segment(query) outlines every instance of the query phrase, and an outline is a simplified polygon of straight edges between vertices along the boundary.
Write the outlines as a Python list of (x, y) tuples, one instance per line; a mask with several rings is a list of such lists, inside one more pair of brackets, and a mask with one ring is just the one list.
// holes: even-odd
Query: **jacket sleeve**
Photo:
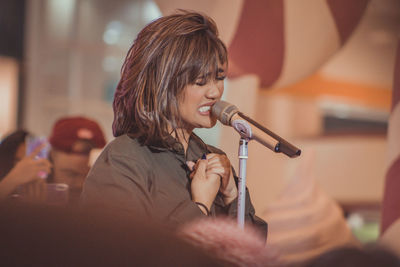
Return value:
[(149, 187), (152, 173), (150, 172), (151, 168), (147, 168), (139, 161), (116, 154), (112, 154), (110, 149), (105, 149), (90, 171), (86, 179), (81, 197), (81, 203), (85, 208), (98, 209), (108, 209), (112, 211), (117, 211), (124, 215), (136, 218), (142, 218), (146, 216), (152, 216), (151, 212), (153, 203), (150, 196)]
[[(245, 222), (254, 226), (261, 234), (266, 240), (268, 232), (268, 224), (262, 219), (255, 215), (255, 210), (250, 198), (250, 194), (246, 186), (245, 207)], [(223, 201), (221, 196), (218, 196), (215, 202), (214, 209), (215, 215), (223, 214), (236, 218), (238, 211), (237, 207), (238, 203), (238, 198), (234, 199), (229, 205), (225, 205)], [(236, 185), (238, 185), (238, 178), (233, 168), (232, 169)]]

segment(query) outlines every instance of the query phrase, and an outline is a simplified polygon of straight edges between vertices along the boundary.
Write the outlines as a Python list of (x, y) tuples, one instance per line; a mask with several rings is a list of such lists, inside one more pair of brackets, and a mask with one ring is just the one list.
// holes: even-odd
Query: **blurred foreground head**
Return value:
[(95, 213), (88, 211), (80, 211), (57, 207), (45, 206), (8, 206), (0, 206), (0, 256), (2, 266), (226, 266), (190, 245), (167, 232), (161, 227), (144, 222), (128, 220), (111, 213)]
[(270, 247), (266, 246), (265, 239), (258, 230), (251, 225), (246, 225), (245, 229), (241, 229), (238, 225), (236, 221), (230, 218), (210, 218), (197, 220), (185, 225), (179, 230), (178, 235), (196, 247), (225, 262), (229, 263), (229, 266), (278, 266), (279, 264), (277, 251)]
[(89, 158), (91, 150), (95, 148), (102, 148), (105, 146), (106, 142), (103, 131), (101, 129), (98, 123), (91, 119), (83, 117), (65, 117), (58, 120), (54, 125), (49, 140), (52, 148), (50, 156), (53, 163), (53, 173), (49, 182), (64, 183), (68, 185), (72, 194), (78, 194), (81, 192), (84, 180), (89, 170)]

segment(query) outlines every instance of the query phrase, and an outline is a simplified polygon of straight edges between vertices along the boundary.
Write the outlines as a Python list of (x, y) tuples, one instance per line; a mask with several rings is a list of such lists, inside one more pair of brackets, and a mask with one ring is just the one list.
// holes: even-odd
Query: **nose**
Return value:
[(223, 81), (210, 81), (207, 89), (206, 96), (207, 98), (212, 99), (219, 99), (222, 95), (224, 89), (223, 86)]

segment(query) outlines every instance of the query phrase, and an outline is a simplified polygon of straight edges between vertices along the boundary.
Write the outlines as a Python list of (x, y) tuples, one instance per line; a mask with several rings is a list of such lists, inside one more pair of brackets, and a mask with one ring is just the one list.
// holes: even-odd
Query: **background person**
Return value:
[[(21, 130), (17, 130), (3, 139), (0, 145), (0, 200), (4, 200), (8, 198), (19, 189), (19, 193), (24, 195), (18, 198), (25, 201), (38, 202), (44, 202), (46, 195), (45, 180), (38, 175), (42, 172), (50, 173), (51, 169), (51, 164), (48, 160), (43, 158), (39, 159), (36, 158), (37, 154), (44, 148), (45, 144), (36, 148), (30, 155), (26, 156), (26, 139), (29, 134), (27, 131)], [(22, 189), (21, 186), (25, 186)]]
[(103, 148), (106, 142), (103, 132), (97, 122), (89, 118), (78, 116), (60, 118), (54, 125), (49, 140), (51, 145), (50, 158), (53, 164), (53, 170), (48, 179), (48, 183), (60, 183), (69, 185), (69, 199), (70, 203), (74, 203), (78, 201), (82, 190), (83, 184), (89, 170), (90, 151), (95, 148)]

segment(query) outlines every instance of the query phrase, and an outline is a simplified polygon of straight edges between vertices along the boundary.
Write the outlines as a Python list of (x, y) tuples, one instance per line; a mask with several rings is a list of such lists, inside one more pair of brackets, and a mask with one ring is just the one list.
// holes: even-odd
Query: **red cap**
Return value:
[(93, 148), (103, 148), (106, 143), (103, 132), (98, 124), (94, 121), (87, 118), (81, 117), (66, 117), (58, 120), (54, 125), (49, 141), (52, 147), (59, 150), (69, 153), (73, 152), (72, 148), (76, 142), (82, 140), (86, 140), (92, 143)]

